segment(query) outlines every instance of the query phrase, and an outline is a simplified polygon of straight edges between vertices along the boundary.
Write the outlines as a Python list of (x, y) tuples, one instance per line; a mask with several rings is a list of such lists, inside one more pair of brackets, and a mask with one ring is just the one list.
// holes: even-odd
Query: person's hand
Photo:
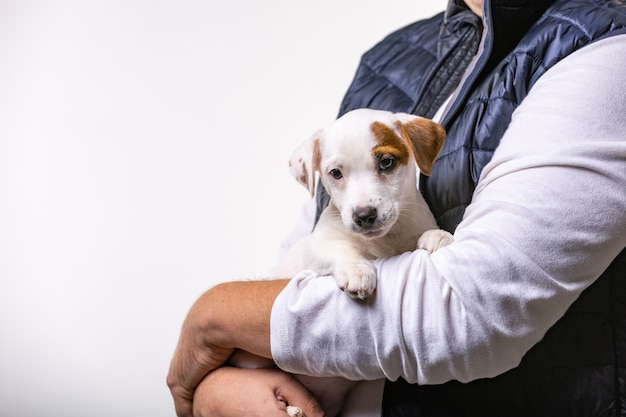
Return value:
[(194, 392), (199, 383), (212, 371), (220, 367), (228, 358), (236, 347), (266, 358), (271, 358), (269, 323), (271, 308), (276, 297), (286, 284), (286, 280), (274, 281), (249, 281), (220, 284), (203, 294), (192, 307), (183, 324), (179, 341), (170, 365), (167, 382), (174, 400), (177, 417), (192, 417)]
[(246, 369), (230, 367), (222, 367), (208, 374), (195, 391), (193, 403), (193, 417), (237, 417), (241, 416), (256, 417), (287, 417), (286, 405), (299, 406), (307, 417), (321, 417), (325, 415), (318, 402), (307, 389), (303, 386), (291, 375), (277, 369)]
[(195, 388), (207, 374), (221, 366), (232, 353), (234, 349), (221, 347), (212, 343), (203, 337), (203, 332), (194, 331), (196, 327), (193, 316), (189, 315), (183, 326), (177, 348), (171, 362), (167, 382), (173, 398), (177, 417), (192, 417), (192, 404)]

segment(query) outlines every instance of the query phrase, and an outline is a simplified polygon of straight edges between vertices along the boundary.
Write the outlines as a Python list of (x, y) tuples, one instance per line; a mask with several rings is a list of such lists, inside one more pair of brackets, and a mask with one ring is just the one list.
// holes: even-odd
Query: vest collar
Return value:
[[(462, 106), (468, 93), (472, 90), (473, 85), (485, 74), (489, 73), (518, 43), (531, 26), (537, 21), (555, 0), (484, 0), (482, 22), (483, 26), (482, 39), (477, 56), (468, 69), (457, 91), (453, 97), (441, 123), (445, 128), (452, 121), (458, 111)], [(446, 42), (445, 38), (450, 32), (445, 29), (447, 22), (453, 22), (461, 16), (469, 11), (463, 0), (450, 0), (446, 10), (438, 44), (438, 48), (445, 48)]]

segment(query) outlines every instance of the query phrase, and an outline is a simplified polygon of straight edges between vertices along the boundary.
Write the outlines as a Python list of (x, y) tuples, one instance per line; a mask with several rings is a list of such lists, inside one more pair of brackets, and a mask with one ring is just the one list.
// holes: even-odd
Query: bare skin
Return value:
[(471, 11), (477, 15), (482, 17), (482, 5), (483, 1), (481, 0), (465, 0), (465, 3)]

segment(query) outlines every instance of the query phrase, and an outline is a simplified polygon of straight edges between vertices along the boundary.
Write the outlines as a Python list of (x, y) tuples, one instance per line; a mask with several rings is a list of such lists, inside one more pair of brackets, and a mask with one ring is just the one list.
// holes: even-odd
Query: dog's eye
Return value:
[(329, 173), (334, 179), (341, 179), (343, 176), (340, 170), (335, 168), (330, 170)]
[(394, 157), (384, 157), (380, 158), (379, 162), (379, 166), (380, 170), (387, 170), (391, 169), (395, 166), (396, 160)]

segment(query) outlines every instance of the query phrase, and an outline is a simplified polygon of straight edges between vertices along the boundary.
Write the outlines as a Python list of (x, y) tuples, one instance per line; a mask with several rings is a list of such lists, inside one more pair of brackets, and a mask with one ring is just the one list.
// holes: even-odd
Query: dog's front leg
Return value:
[(340, 288), (354, 298), (365, 299), (373, 294), (376, 287), (377, 273), (371, 261), (367, 259), (361, 249), (362, 243), (354, 242), (342, 234), (337, 234), (331, 231), (327, 233), (319, 232), (314, 236), (312, 247), (309, 253), (314, 259), (312, 259), (313, 270), (321, 274), (332, 274)]
[(444, 230), (440, 229), (433, 229), (425, 231), (419, 238), (417, 247), (420, 249), (424, 249), (432, 253), (436, 251), (442, 247), (446, 246), (450, 244), (455, 240), (452, 234)]
[(356, 256), (350, 260), (346, 259), (341, 260), (335, 265), (334, 272), (334, 276), (340, 289), (344, 291), (354, 298), (365, 299), (371, 296), (374, 292), (376, 288), (376, 281), (377, 277), (376, 270), (371, 262), (365, 258)]

